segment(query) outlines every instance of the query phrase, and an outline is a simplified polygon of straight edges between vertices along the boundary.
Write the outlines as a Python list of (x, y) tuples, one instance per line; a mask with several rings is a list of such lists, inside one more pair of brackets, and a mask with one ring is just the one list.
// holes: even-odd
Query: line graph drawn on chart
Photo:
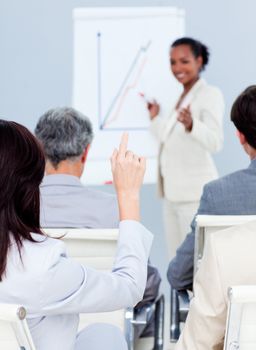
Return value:
[(169, 59), (170, 43), (185, 34), (185, 13), (179, 8), (157, 6), (151, 7), (128, 7), (87, 7), (75, 9), (73, 15), (74, 26), (73, 93), (72, 104), (74, 108), (80, 111), (91, 120), (94, 133), (94, 138), (89, 152), (86, 170), (82, 181), (86, 184), (102, 184), (111, 179), (111, 169), (109, 165), (109, 158), (115, 148), (119, 144), (121, 135), (124, 130), (129, 132), (129, 146), (134, 152), (147, 158), (147, 170), (145, 174), (145, 183), (156, 183), (157, 156), (159, 145), (150, 131), (150, 122), (147, 107), (147, 101), (156, 100), (161, 107), (161, 117), (168, 118), (171, 108), (181, 93), (179, 85), (170, 73), (170, 64)]
[[(111, 98), (106, 111), (103, 111), (102, 104), (102, 97), (104, 92), (102, 90), (102, 65), (101, 42), (102, 38), (101, 33), (97, 33), (97, 54), (98, 76), (98, 113), (99, 127), (101, 131), (116, 130), (147, 130), (149, 122), (147, 110), (144, 102), (141, 98), (141, 93), (144, 88), (143, 81), (143, 73), (145, 77), (145, 69), (148, 63), (149, 51), (153, 41), (149, 40), (145, 44), (140, 46), (136, 52), (130, 64), (113, 97)], [(133, 109), (129, 108), (133, 105)]]

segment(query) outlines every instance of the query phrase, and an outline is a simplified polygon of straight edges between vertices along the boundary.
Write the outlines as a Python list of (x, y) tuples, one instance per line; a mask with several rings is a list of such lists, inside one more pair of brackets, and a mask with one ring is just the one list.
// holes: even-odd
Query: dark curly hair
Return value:
[(233, 104), (231, 111), (231, 120), (239, 131), (244, 135), (249, 145), (256, 149), (256, 85), (253, 85), (246, 88), (237, 98)]
[(176, 47), (182, 45), (188, 45), (190, 48), (195, 58), (202, 57), (202, 61), (203, 61), (201, 70), (204, 70), (209, 61), (209, 57), (210, 55), (209, 50), (207, 46), (203, 44), (199, 41), (192, 38), (187, 37), (183, 37), (176, 40), (172, 43), (171, 48)]

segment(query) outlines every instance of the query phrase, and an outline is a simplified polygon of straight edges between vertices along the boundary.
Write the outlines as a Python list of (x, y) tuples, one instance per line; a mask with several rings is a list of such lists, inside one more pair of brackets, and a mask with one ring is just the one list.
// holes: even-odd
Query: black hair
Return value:
[(249, 145), (256, 149), (256, 85), (253, 85), (246, 88), (237, 98), (233, 104), (231, 111), (231, 120), (239, 131), (244, 135)]
[(0, 150), (1, 154), (0, 161), (0, 190), (1, 194), (0, 199), (0, 281), (2, 281), (6, 269), (8, 252), (13, 240), (17, 245), (21, 257), (21, 249), (24, 240), (34, 241), (31, 232), (43, 234), (40, 229), (40, 202), (39, 187), (44, 175), (45, 163), (45, 159), (43, 151), (39, 143), (29, 130), (17, 123), (0, 119)]
[(183, 37), (176, 40), (172, 43), (171, 48), (176, 47), (182, 45), (188, 45), (190, 48), (195, 58), (202, 57), (202, 66), (201, 70), (204, 70), (209, 61), (209, 57), (210, 55), (208, 47), (199, 41), (192, 38), (187, 37)]

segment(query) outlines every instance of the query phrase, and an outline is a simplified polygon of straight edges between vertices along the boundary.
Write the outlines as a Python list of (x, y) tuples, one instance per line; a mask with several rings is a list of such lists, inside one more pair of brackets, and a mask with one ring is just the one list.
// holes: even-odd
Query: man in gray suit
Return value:
[[(204, 187), (197, 215), (205, 214), (206, 215), (256, 215), (256, 86), (251, 86), (244, 91), (237, 99), (234, 104), (231, 111), (231, 119), (237, 129), (237, 134), (241, 144), (251, 161), (248, 168), (238, 171), (211, 182)], [(169, 264), (167, 273), (167, 277), (172, 287), (179, 290), (184, 289), (192, 289), (193, 277), (193, 266), (195, 233), (195, 217), (191, 224), (191, 231), (177, 250), (176, 255)]]
[[(41, 200), (41, 208), (40, 219), (42, 227), (58, 227), (111, 228), (118, 228), (119, 224), (119, 216), (116, 196), (107, 193), (89, 188), (81, 183), (80, 178), (84, 170), (89, 148), (93, 138), (93, 132), (90, 120), (79, 112), (72, 108), (65, 107), (52, 109), (46, 112), (39, 120), (35, 130), (35, 134), (43, 146), (46, 157), (46, 174), (40, 188)], [(146, 289), (142, 300), (137, 307), (154, 300), (157, 296), (161, 280), (160, 275), (157, 269), (149, 263)], [(143, 331), (145, 336), (147, 333), (148, 329)], [(139, 333), (145, 328), (143, 326)]]
[(37, 137), (40, 141), (44, 149), (46, 157), (46, 175), (41, 186), (41, 213), (40, 218), (42, 227), (73, 227), (96, 228), (117, 228), (119, 223), (118, 216), (118, 208), (116, 198), (114, 195), (92, 189), (82, 184), (80, 178), (84, 170), (89, 148), (93, 138), (93, 132), (91, 122), (87, 118), (77, 111), (71, 108), (56, 108), (46, 112), (40, 119), (36, 126), (35, 133)]

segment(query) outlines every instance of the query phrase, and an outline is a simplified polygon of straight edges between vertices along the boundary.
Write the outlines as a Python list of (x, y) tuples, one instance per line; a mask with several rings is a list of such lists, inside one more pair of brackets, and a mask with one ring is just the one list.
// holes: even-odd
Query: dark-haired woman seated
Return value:
[(128, 349), (120, 331), (110, 325), (91, 325), (77, 334), (79, 313), (109, 311), (135, 305), (142, 298), (145, 286), (147, 273), (147, 261), (152, 240), (152, 236), (139, 222), (139, 193), (145, 170), (145, 160), (127, 151), (128, 135), (123, 136), (119, 149), (114, 151), (111, 159), (113, 178), (119, 202), (120, 216), (120, 232), (117, 253), (112, 272), (106, 273), (87, 268), (67, 257), (64, 244), (61, 240), (53, 239), (45, 236), (39, 228), (39, 186), (44, 175), (45, 161), (43, 151), (34, 136), (24, 127), (14, 122), (0, 120), (0, 251), (0, 302), (20, 304), (27, 308), (29, 327), (37, 350), (97, 350), (101, 349), (116, 350)]
[(172, 109), (168, 118), (160, 118), (160, 107), (157, 102), (147, 103), (151, 120), (151, 130), (160, 143), (159, 162), (159, 187), (160, 193), (164, 198), (164, 219), (169, 259), (174, 256), (177, 248), (188, 232), (192, 220), (197, 210), (203, 187), (207, 183), (217, 177), (217, 171), (210, 154), (220, 150), (223, 142), (222, 121), (224, 110), (224, 103), (222, 94), (218, 88), (209, 85), (200, 76), (209, 60), (209, 52), (207, 47), (199, 41), (185, 37), (177, 40), (171, 45), (170, 54), (170, 65), (173, 75), (182, 86), (183, 90), (179, 98)]

